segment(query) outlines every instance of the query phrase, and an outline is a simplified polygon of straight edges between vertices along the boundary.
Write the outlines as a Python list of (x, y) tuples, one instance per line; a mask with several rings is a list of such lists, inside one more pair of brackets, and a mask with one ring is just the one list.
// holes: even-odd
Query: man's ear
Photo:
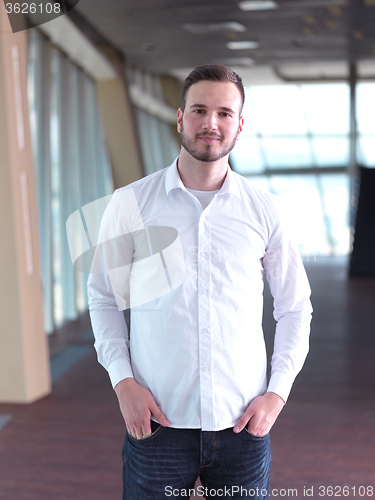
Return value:
[(183, 111), (180, 107), (177, 112), (177, 130), (180, 134), (181, 132), (181, 127), (182, 123)]
[(241, 132), (242, 132), (244, 123), (244, 118), (245, 117), (241, 116), (239, 122), (239, 128), (236, 140), (239, 140)]

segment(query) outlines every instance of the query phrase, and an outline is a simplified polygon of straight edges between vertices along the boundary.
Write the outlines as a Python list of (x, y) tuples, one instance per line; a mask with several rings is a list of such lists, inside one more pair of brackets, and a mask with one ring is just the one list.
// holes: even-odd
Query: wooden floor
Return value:
[[(326, 259), (306, 264), (313, 291), (314, 318), (312, 327), (311, 350), (303, 370), (297, 379), (289, 400), (272, 431), (272, 455), (271, 498), (329, 498), (333, 496), (346, 496), (345, 486), (349, 488), (349, 497), (370, 497), (363, 488), (375, 485), (375, 278), (347, 278), (345, 262), (341, 260)], [(106, 372), (97, 364), (93, 349), (54, 382), (52, 395), (32, 405), (0, 405), (0, 416), (12, 415), (12, 419), (0, 432), (0, 499), (13, 500), (119, 500), (121, 496), (121, 452), (124, 429), (114, 393), (111, 389)], [(265, 326), (267, 339), (272, 338), (273, 322), (270, 318), (271, 300), (266, 293)], [(70, 335), (67, 341), (59, 341), (53, 346), (54, 356), (62, 348), (77, 343), (76, 338)], [(78, 343), (88, 345), (91, 341), (87, 335), (81, 338)], [(328, 486), (337, 487), (331, 496)]]

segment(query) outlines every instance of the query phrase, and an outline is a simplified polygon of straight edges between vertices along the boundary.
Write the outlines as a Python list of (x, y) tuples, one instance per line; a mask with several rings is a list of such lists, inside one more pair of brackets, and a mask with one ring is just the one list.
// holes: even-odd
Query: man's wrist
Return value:
[(282, 405), (285, 405), (285, 401), (284, 400), (281, 396), (276, 393), (271, 391), (267, 391), (266, 394), (270, 398), (274, 399), (274, 400), (282, 403)]
[(123, 390), (127, 388), (130, 385), (135, 382), (134, 378), (130, 377), (126, 377), (128, 378), (123, 379), (117, 383), (115, 387), (114, 386), (114, 391), (118, 394)]

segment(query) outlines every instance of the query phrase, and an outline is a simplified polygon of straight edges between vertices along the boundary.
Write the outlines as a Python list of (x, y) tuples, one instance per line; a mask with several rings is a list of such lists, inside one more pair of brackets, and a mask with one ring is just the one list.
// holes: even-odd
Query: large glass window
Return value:
[[(128, 68), (128, 77), (131, 88), (135, 89), (138, 98), (132, 100), (135, 110), (136, 124), (141, 148), (145, 174), (148, 175), (170, 165), (179, 154), (179, 146), (172, 129), (176, 127), (176, 110), (171, 109), (165, 104), (160, 79), (158, 76), (139, 70)], [(132, 92), (130, 94), (132, 98)]]
[(349, 159), (349, 86), (344, 83), (334, 84), (255, 86), (246, 89), (246, 97), (244, 109), (245, 125), (242, 136), (231, 156), (232, 164), (237, 171), (243, 173), (260, 173), (266, 169), (347, 166)]
[(45, 329), (49, 333), (66, 321), (76, 319), (80, 313), (87, 309), (86, 279), (84, 275), (74, 270), (71, 260), (66, 235), (66, 220), (72, 213), (92, 201), (113, 192), (111, 169), (102, 131), (94, 81), (35, 29), (29, 31), (29, 72), (28, 87), (34, 160), (37, 181), (42, 278), (44, 297)]
[[(262, 187), (280, 196), (292, 209), (303, 256), (349, 253), (349, 232), (348, 201), (349, 184), (347, 175), (343, 173), (349, 162), (349, 108), (350, 100), (348, 84), (344, 83), (256, 86), (247, 88), (244, 110), (245, 124), (242, 136), (231, 154), (231, 162), (234, 169)], [(375, 136), (375, 127), (372, 119), (375, 109), (369, 111), (370, 93), (375, 90), (369, 83), (358, 87), (358, 119), (362, 124), (360, 128), (359, 146), (364, 164), (375, 163), (375, 148), (370, 148), (370, 142)], [(330, 171), (325, 173), (325, 167)]]
[(375, 93), (375, 82), (362, 82), (357, 85), (357, 116), (358, 138), (357, 154), (359, 163), (364, 166), (374, 168), (375, 166), (375, 122), (374, 118), (375, 114), (375, 101), (374, 97)]
[(343, 174), (308, 175), (285, 175), (281, 176), (273, 175), (268, 177), (268, 185), (262, 186), (280, 197), (289, 209), (291, 218), (295, 225), (296, 234), (299, 241), (302, 256), (309, 258), (318, 255), (327, 255), (344, 254), (348, 253), (349, 237), (348, 204), (348, 195), (349, 189), (348, 176)]

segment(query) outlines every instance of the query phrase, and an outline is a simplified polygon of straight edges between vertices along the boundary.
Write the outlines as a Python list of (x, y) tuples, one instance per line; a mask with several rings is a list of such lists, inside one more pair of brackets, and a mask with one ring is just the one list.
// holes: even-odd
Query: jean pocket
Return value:
[(243, 431), (246, 435), (252, 439), (257, 441), (261, 441), (265, 439), (269, 436), (269, 433), (265, 434), (266, 435), (261, 435), (261, 436), (253, 434), (249, 431), (248, 430), (246, 426), (245, 426), (243, 430)]
[(139, 439), (133, 436), (127, 431), (127, 435), (131, 441), (138, 442), (136, 443), (141, 443), (149, 441), (155, 437), (159, 434), (160, 434), (164, 427), (158, 423), (153, 421), (151, 421), (151, 433), (149, 436)]

